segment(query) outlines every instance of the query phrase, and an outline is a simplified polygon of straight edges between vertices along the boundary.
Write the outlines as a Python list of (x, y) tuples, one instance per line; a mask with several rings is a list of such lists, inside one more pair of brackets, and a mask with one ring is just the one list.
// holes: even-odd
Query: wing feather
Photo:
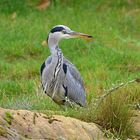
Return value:
[(64, 58), (64, 63), (67, 65), (70, 72), (74, 79), (78, 82), (80, 82), (78, 83), (82, 85), (80, 86), (84, 86), (83, 80), (81, 76), (79, 71), (77, 69), (74, 64), (71, 63), (68, 59)]
[(75, 66), (76, 65), (73, 65), (70, 61), (65, 58), (64, 59), (64, 64), (67, 65), (68, 68), (66, 69), (68, 69), (66, 74), (66, 78), (64, 82), (64, 84), (67, 88), (68, 86), (68, 98), (73, 101), (82, 106), (84, 106), (86, 102), (86, 96), (84, 87), (83, 80), (80, 74), (80, 73)]

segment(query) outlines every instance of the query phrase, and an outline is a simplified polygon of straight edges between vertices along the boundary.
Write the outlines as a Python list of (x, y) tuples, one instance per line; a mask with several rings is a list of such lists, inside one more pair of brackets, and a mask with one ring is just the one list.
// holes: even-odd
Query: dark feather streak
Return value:
[(63, 68), (65, 75), (67, 72), (67, 66), (64, 62), (63, 64)]
[(65, 97), (67, 97), (68, 91), (67, 86), (66, 88), (63, 84), (63, 87), (65, 91)]
[(42, 73), (45, 67), (45, 61), (41, 66), (40, 73), (41, 71), (41, 76), (42, 74)]

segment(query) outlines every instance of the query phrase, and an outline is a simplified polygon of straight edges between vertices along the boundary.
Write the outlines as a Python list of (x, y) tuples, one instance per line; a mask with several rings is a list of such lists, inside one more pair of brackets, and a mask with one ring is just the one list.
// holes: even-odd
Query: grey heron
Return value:
[(87, 39), (91, 39), (93, 37), (86, 34), (81, 33), (73, 31), (68, 27), (63, 25), (56, 25), (58, 26), (54, 26), (50, 32), (46, 41), (49, 47), (51, 54), (41, 66), (41, 70), (40, 68), (41, 74), (41, 81), (44, 92), (50, 97), (52, 98), (52, 100), (58, 104), (66, 104), (67, 101), (73, 102), (81, 106), (85, 106), (86, 102), (86, 95), (84, 86), (82, 78), (79, 72), (75, 66), (68, 60), (64, 57), (62, 52), (58, 45), (60, 40), (63, 39), (75, 38), (78, 37)]

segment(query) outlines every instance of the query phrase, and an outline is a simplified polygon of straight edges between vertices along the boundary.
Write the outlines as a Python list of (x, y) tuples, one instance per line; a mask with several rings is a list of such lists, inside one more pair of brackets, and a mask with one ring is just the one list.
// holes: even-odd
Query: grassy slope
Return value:
[[(98, 1), (92, 0), (87, 1), (77, 0), (78, 1), (70, 0), (63, 0), (63, 3), (56, 3), (56, 6), (52, 5), (46, 10), (42, 11), (39, 11), (34, 8), (35, 3), (28, 0), (26, 1), (19, 1), (1, 0), (0, 3), (0, 69), (0, 106), (7, 108), (39, 110), (47, 110), (61, 111), (63, 115), (73, 116), (88, 121), (95, 121), (97, 122), (106, 128), (113, 130), (113, 132), (121, 137), (127, 136), (130, 130), (125, 129), (130, 125), (129, 121), (131, 114), (126, 104), (135, 103), (140, 101), (140, 89), (139, 85), (133, 85), (118, 91), (118, 93), (108, 98), (100, 108), (98, 111), (94, 112), (92, 107), (92, 101), (93, 97), (97, 97), (102, 94), (103, 88), (107, 88), (111, 87), (113, 83), (118, 83), (128, 81), (136, 77), (140, 77), (140, 17), (140, 3), (138, 1), (129, 1), (125, 0), (116, 2), (115, 1), (106, 2), (102, 0)], [(49, 49), (41, 46), (42, 40), (46, 39), (47, 35), (51, 27), (58, 24), (63, 24), (68, 26), (75, 30), (90, 34), (94, 36), (94, 43), (88, 43), (82, 40), (65, 40), (60, 43), (62, 49), (65, 56), (73, 62), (79, 69), (84, 79), (87, 93), (88, 102), (91, 102), (86, 109), (74, 110), (69, 109), (63, 113), (63, 109), (55, 104), (47, 96), (39, 93), (41, 92), (39, 88), (40, 82), (39, 72), (40, 66), (49, 54)], [(15, 11), (17, 15), (16, 18), (12, 18)], [(124, 121), (126, 124), (121, 125)]]

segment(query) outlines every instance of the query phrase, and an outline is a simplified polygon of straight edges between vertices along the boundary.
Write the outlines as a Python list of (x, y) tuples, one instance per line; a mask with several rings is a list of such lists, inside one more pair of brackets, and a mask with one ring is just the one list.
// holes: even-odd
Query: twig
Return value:
[(134, 79), (125, 83), (120, 83), (120, 84), (113, 87), (107, 90), (104, 90), (105, 92), (106, 93), (99, 97), (99, 99), (97, 101), (97, 108), (98, 108), (102, 101), (109, 95), (113, 92), (123, 87), (125, 87), (130, 84), (137, 82), (138, 84), (140, 82), (140, 78), (135, 78), (137, 79)]

